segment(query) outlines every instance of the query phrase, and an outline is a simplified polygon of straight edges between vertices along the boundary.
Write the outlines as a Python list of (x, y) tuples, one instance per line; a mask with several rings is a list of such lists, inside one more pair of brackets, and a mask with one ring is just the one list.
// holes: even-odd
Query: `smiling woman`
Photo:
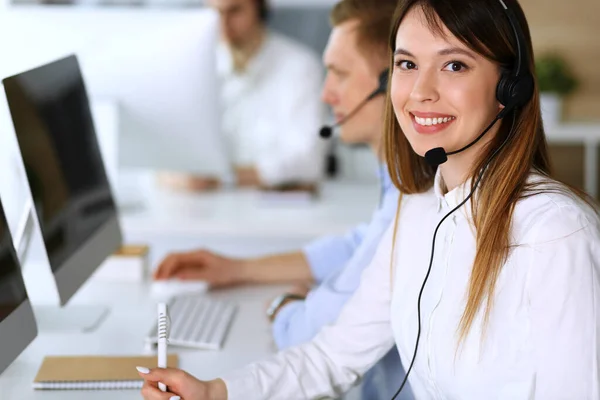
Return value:
[[(307, 398), (336, 397), (346, 390), (395, 343), (408, 375), (408, 381), (416, 399), (594, 399), (600, 398), (599, 345), (600, 293), (600, 217), (588, 199), (551, 177), (535, 79), (528, 78), (533, 69), (531, 41), (525, 16), (516, 0), (399, 0), (390, 45), (394, 53), (389, 94), (386, 104), (385, 152), (391, 177), (401, 193), (395, 223), (388, 229), (370, 266), (363, 273), (360, 286), (333, 325), (326, 326), (312, 342), (287, 350), (207, 384), (176, 372), (153, 371), (147, 378), (148, 386), (165, 377), (183, 381), (182, 390), (206, 390), (208, 398)], [(461, 150), (440, 165), (429, 165), (423, 157), (433, 148)]]

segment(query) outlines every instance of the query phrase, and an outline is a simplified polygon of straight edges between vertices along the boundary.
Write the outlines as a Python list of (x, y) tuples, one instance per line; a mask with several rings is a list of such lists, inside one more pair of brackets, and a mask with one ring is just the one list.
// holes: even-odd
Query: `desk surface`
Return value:
[[(361, 222), (368, 221), (378, 201), (379, 191), (376, 184), (351, 184), (334, 182), (324, 185), (320, 199), (308, 204), (289, 203), (267, 204), (255, 190), (240, 190), (201, 194), (177, 193), (160, 190), (149, 196), (145, 207), (139, 211), (122, 213), (122, 223), (125, 236), (147, 239), (153, 248), (151, 264), (155, 265), (167, 252), (177, 247), (192, 247), (196, 241), (214, 237), (222, 246), (223, 251), (231, 250), (241, 256), (263, 251), (280, 251), (290, 246), (298, 246), (306, 240), (320, 235), (343, 232)], [(91, 278), (75, 295), (70, 304), (104, 304), (111, 308), (110, 313), (97, 330), (91, 333), (41, 333), (13, 364), (0, 375), (0, 396), (3, 400), (106, 399), (140, 399), (138, 390), (111, 391), (34, 391), (31, 385), (45, 355), (135, 355), (144, 353), (144, 339), (154, 322), (156, 313), (155, 301), (150, 297), (149, 283), (111, 283)], [(178, 350), (181, 367), (201, 379), (211, 379), (233, 369), (261, 359), (275, 351), (269, 324), (264, 314), (266, 302), (286, 289), (287, 285), (245, 287), (209, 292), (209, 296), (228, 299), (237, 303), (239, 307), (225, 342), (224, 349), (220, 351)]]
[[(139, 390), (103, 391), (37, 391), (32, 389), (31, 385), (44, 356), (49, 355), (135, 355), (144, 353), (144, 337), (150, 330), (156, 314), (155, 302), (149, 298), (149, 284), (117, 283), (108, 283), (89, 281), (71, 301), (76, 304), (101, 303), (111, 307), (111, 312), (97, 330), (91, 333), (40, 334), (21, 355), (0, 377), (0, 398), (8, 400), (101, 399), (140, 399)], [(223, 351), (176, 350), (180, 357), (180, 367), (201, 379), (213, 379), (232, 369), (263, 358), (276, 350), (272, 342), (269, 324), (264, 315), (265, 303), (284, 290), (283, 286), (254, 286), (208, 292), (208, 296), (235, 301), (239, 307), (226, 339)]]
[(143, 194), (145, 204), (138, 209), (125, 209), (121, 214), (121, 221), (124, 232), (131, 235), (176, 236), (201, 236), (205, 235), (272, 238), (281, 237), (307, 239), (327, 234), (342, 233), (359, 223), (369, 221), (378, 201), (380, 187), (375, 183), (354, 183), (328, 182), (322, 185), (321, 195), (315, 200), (306, 202), (300, 201), (267, 201), (262, 193), (256, 190), (226, 190), (210, 193), (194, 193), (176, 192), (154, 188)]

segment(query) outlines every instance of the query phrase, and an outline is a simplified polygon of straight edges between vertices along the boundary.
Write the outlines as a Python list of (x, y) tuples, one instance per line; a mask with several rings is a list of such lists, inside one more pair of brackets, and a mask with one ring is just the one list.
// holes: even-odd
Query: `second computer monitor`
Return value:
[(232, 175), (232, 167), (221, 132), (220, 90), (217, 72), (218, 16), (214, 10), (207, 9), (174, 11), (157, 14), (151, 13), (139, 13), (128, 20), (116, 19), (109, 22), (111, 27), (103, 46), (82, 56), (81, 63), (89, 91), (94, 97), (112, 99), (118, 103), (118, 123), (119, 127), (118, 150), (119, 166), (152, 170), (185, 172), (228, 180)]
[(55, 278), (61, 304), (65, 304), (106, 258), (118, 248), (122, 241), (115, 204), (101, 155), (89, 107), (87, 94), (77, 58), (70, 56), (3, 80), (14, 127), (24, 164), (36, 212), (40, 225), (49, 261)]

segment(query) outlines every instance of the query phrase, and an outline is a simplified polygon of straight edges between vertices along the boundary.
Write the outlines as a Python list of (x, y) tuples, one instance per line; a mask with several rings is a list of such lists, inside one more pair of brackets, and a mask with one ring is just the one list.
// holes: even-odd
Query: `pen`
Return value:
[[(158, 342), (158, 368), (167, 368), (167, 347), (168, 325), (169, 324), (168, 317), (167, 307), (166, 303), (158, 303), (158, 336), (157, 334)], [(167, 388), (165, 384), (159, 381), (158, 386), (162, 392), (166, 392)]]

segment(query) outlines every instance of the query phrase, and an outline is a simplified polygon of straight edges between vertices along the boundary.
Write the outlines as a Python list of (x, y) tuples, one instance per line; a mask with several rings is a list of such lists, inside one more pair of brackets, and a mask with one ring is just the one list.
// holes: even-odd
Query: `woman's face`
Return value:
[[(422, 156), (429, 150), (436, 147), (442, 147), (448, 152), (462, 148), (478, 137), (495, 117), (502, 107), (496, 99), (496, 88), (500, 75), (500, 70), (497, 65), (471, 50), (457, 39), (444, 27), (445, 35), (436, 35), (429, 29), (421, 7), (414, 7), (403, 19), (397, 32), (394, 59), (394, 66), (391, 84), (391, 99), (396, 117), (403, 131), (415, 152)], [(500, 124), (496, 124), (481, 142), (483, 144), (494, 136)], [(472, 155), (481, 148), (479, 144), (470, 149)]]

